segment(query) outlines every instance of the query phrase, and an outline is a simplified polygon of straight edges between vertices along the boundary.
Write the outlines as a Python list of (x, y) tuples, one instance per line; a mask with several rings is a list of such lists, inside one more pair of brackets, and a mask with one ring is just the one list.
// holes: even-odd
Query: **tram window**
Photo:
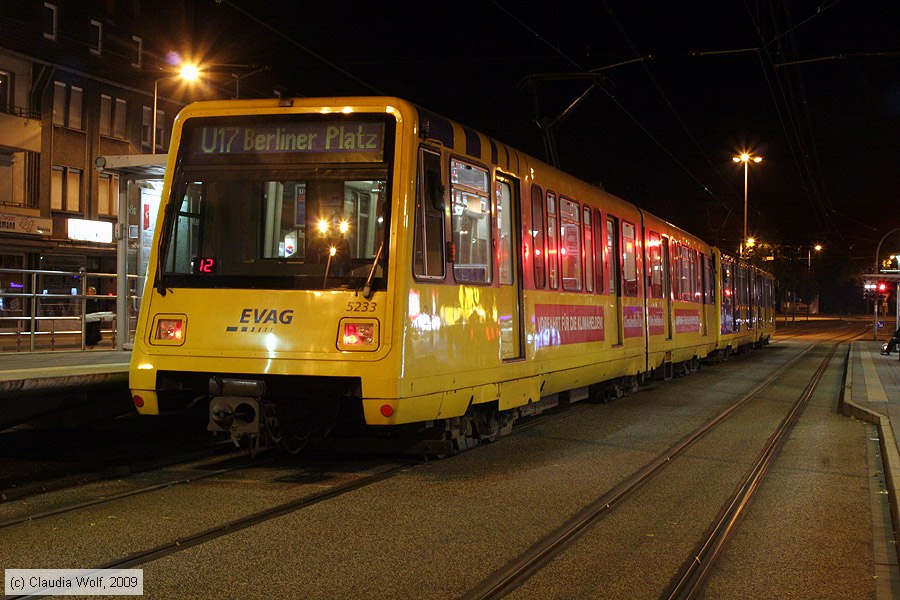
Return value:
[(661, 242), (660, 234), (650, 231), (648, 234), (647, 250), (649, 263), (648, 268), (649, 273), (648, 280), (649, 289), (648, 291), (649, 297), (659, 299), (663, 298), (663, 270)]
[(681, 246), (677, 241), (670, 239), (671, 274), (672, 290), (672, 299), (680, 301), (682, 298), (682, 288), (683, 284), (682, 273), (682, 267)]
[(702, 261), (701, 263), (702, 254), (695, 249), (691, 249), (691, 254), (693, 274), (693, 293), (692, 302), (703, 302), (702, 266)]
[(721, 333), (728, 333), (738, 330), (738, 324), (734, 317), (734, 305), (735, 301), (734, 292), (734, 266), (733, 262), (723, 260), (721, 264), (722, 295), (721, 316)]
[(460, 282), (473, 283), (489, 283), (492, 277), (491, 268), (491, 205), (488, 186), (489, 176), (487, 170), (456, 160), (451, 160), (452, 210), (451, 226), (453, 243), (456, 249), (456, 256), (453, 269), (455, 279)]
[(711, 304), (714, 302), (713, 291), (715, 288), (715, 271), (713, 267), (712, 259), (710, 256), (703, 254), (702, 258), (704, 269), (704, 287), (703, 302), (706, 304)]
[(444, 242), (444, 187), (441, 181), (441, 158), (439, 154), (422, 149), (420, 154), (414, 237), (414, 275), (419, 278), (443, 279), (445, 275)]
[(549, 287), (556, 290), (559, 286), (558, 271), (557, 228), (556, 205), (556, 196), (551, 192), (547, 192), (546, 204), (547, 218), (547, 254), (549, 282)]
[(603, 250), (605, 236), (603, 230), (603, 222), (602, 215), (599, 210), (595, 210), (593, 223), (594, 233), (594, 253), (596, 258), (595, 269), (596, 272), (597, 292), (602, 293), (604, 289), (604, 272), (610, 270), (607, 263), (608, 256)]
[(621, 257), (618, 250), (619, 246), (618, 233), (618, 219), (614, 217), (608, 217), (607, 222), (607, 246), (606, 255), (608, 262), (608, 293), (612, 295), (619, 295), (618, 279), (619, 267)]
[(199, 255), (200, 242), (199, 237), (202, 202), (204, 194), (204, 186), (202, 182), (191, 182), (186, 185), (185, 192), (177, 215), (170, 240), (166, 270), (171, 273), (179, 273), (190, 274), (192, 270), (191, 258)]
[(682, 245), (683, 267), (683, 277), (682, 300), (690, 302), (695, 301), (696, 286), (695, 269), (695, 263), (696, 253), (692, 248)]
[(583, 210), (584, 243), (583, 250), (585, 277), (585, 290), (589, 292), (594, 292), (594, 256), (593, 233), (590, 207), (585, 206)]
[(496, 184), (497, 208), (497, 218), (499, 233), (498, 271), (499, 283), (507, 285), (513, 284), (515, 279), (513, 255), (515, 251), (513, 243), (514, 238), (512, 226), (514, 219), (512, 212), (512, 190), (509, 182), (497, 180)]
[(635, 226), (631, 223), (622, 221), (622, 232), (623, 284), (623, 296), (638, 296), (638, 290), (636, 256), (636, 245)]
[(560, 216), (560, 260), (562, 267), (562, 279), (563, 289), (569, 291), (581, 291), (582, 285), (581, 238), (580, 234), (581, 230), (579, 208), (578, 204), (565, 198), (560, 198), (559, 210)]
[(536, 288), (543, 288), (545, 285), (545, 259), (544, 236), (544, 222), (543, 193), (539, 186), (534, 185), (532, 188), (532, 214), (531, 231), (533, 254), (534, 284)]

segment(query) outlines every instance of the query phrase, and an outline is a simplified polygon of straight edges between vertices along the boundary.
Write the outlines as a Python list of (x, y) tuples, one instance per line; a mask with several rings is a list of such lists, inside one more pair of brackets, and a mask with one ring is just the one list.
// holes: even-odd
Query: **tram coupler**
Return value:
[(263, 421), (261, 416), (260, 401), (266, 392), (265, 382), (260, 380), (235, 379), (212, 377), (209, 382), (209, 393), (211, 397), (208, 430), (214, 432), (229, 432), (236, 446), (240, 446), (240, 440), (246, 437), (250, 442), (251, 452), (255, 453), (259, 446)]

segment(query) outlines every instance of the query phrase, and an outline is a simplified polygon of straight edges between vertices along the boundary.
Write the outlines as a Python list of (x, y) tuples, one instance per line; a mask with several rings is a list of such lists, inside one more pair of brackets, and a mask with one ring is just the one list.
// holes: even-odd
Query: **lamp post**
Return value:
[(811, 268), (811, 252), (813, 249), (817, 252), (820, 252), (822, 249), (822, 245), (818, 244), (816, 244), (816, 245), (812, 247), (808, 247), (808, 275), (810, 274)]
[(151, 154), (156, 154), (157, 116), (158, 94), (158, 85), (160, 81), (173, 77), (180, 77), (182, 80), (190, 82), (196, 81), (199, 77), (200, 72), (198, 66), (191, 64), (184, 64), (178, 73), (172, 73), (158, 78), (154, 81), (153, 104), (151, 144)]
[(754, 156), (747, 152), (743, 152), (739, 155), (731, 158), (736, 163), (744, 162), (744, 204), (743, 227), (743, 231), (740, 249), (740, 255), (742, 259), (744, 255), (744, 244), (747, 239), (748, 209), (748, 171), (750, 162), (759, 163), (763, 160), (761, 156)]
[(811, 264), (811, 253), (814, 249), (818, 254), (823, 248), (821, 244), (816, 244), (811, 247), (807, 247), (808, 252), (807, 259), (808, 263), (807, 278), (807, 287), (806, 310), (807, 321), (809, 320), (810, 308), (812, 298), (810, 297), (812, 293)]

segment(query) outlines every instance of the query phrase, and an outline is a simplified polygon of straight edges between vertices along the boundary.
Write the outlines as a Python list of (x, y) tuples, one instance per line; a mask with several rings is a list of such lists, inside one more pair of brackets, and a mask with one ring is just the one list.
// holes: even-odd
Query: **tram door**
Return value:
[(622, 345), (624, 338), (624, 328), (620, 282), (620, 262), (621, 258), (619, 236), (619, 221), (616, 217), (608, 216), (607, 221), (607, 255), (609, 259), (608, 284), (608, 291), (614, 303), (613, 309), (616, 316), (616, 329), (611, 340), (614, 345)]
[(702, 275), (702, 293), (701, 336), (708, 336), (708, 316), (707, 307), (710, 303), (714, 303), (713, 292), (714, 287), (712, 283), (714, 273), (711, 257), (701, 253)]
[(666, 313), (666, 339), (671, 340), (674, 329), (673, 316), (673, 310), (672, 281), (670, 255), (670, 243), (668, 238), (663, 237), (661, 246), (662, 248), (663, 272), (663, 294), (665, 299)]
[(499, 237), (498, 251), (499, 271), (499, 321), (501, 341), (501, 359), (506, 360), (515, 360), (523, 357), (522, 290), (521, 243), (520, 237), (521, 228), (518, 181), (498, 174), (496, 181), (497, 226)]

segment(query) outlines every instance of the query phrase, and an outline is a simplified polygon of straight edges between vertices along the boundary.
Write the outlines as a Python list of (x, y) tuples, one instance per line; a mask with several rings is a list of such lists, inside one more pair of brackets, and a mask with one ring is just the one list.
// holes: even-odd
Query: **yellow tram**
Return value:
[(336, 432), (360, 430), (438, 453), (456, 452), (508, 431), (516, 419), (568, 401), (620, 396), (651, 375), (666, 377), (698, 367), (700, 361), (765, 343), (774, 329), (772, 277), (637, 207), (467, 127), (397, 98), (354, 97), (197, 102), (185, 108), (176, 119), (151, 258), (132, 356), (130, 383), (137, 411), (147, 415), (209, 401), (210, 430), (229, 432), (236, 440), (297, 450), (308, 440)]

